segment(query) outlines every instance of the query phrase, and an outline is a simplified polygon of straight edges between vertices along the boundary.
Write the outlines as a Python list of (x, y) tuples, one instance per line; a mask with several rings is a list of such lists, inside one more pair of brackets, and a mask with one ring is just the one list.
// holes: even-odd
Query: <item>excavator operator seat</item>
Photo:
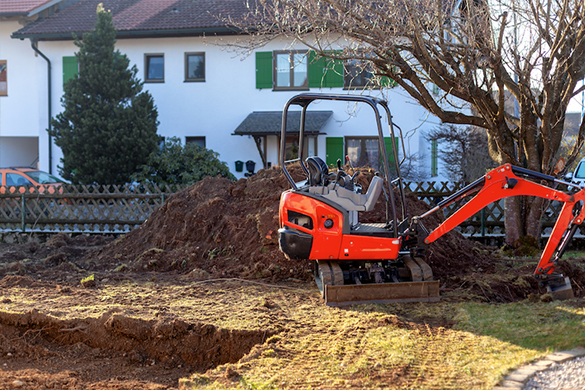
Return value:
[(326, 183), (329, 170), (325, 162), (321, 158), (317, 156), (309, 157), (305, 160), (309, 171), (309, 185), (311, 186), (328, 185)]
[(342, 187), (334, 183), (320, 187), (309, 187), (309, 192), (315, 194), (319, 195), (339, 205), (348, 211), (372, 211), (383, 188), (384, 181), (385, 180), (378, 176), (374, 176), (366, 194), (360, 194)]
[(374, 176), (371, 181), (370, 185), (366, 194), (366, 200), (364, 204), (365, 211), (372, 211), (378, 199), (383, 188), (384, 180), (378, 176)]

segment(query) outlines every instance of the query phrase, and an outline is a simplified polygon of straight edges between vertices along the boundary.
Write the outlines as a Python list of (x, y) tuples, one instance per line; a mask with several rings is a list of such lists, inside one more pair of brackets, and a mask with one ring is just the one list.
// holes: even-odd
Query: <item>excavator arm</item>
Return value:
[(553, 274), (558, 260), (562, 255), (575, 232), (583, 221), (585, 217), (585, 210), (582, 206), (585, 199), (585, 189), (579, 188), (578, 192), (569, 194), (536, 182), (546, 182), (552, 185), (564, 184), (570, 186), (575, 185), (558, 180), (553, 177), (508, 164), (505, 164), (491, 171), (481, 178), (449, 197), (424, 214), (413, 218), (414, 224), (418, 224), (425, 217), (465, 197), (475, 194), (470, 200), (424, 238), (424, 244), (430, 244), (491, 203), (504, 198), (514, 196), (532, 196), (559, 201), (564, 203), (535, 271), (535, 275), (544, 278)]

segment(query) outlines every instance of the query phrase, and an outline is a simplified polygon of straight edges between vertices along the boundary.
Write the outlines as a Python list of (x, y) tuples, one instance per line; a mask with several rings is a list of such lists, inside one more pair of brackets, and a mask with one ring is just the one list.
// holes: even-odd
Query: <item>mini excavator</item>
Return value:
[[(544, 174), (507, 164), (498, 167), (439, 203), (421, 216), (408, 216), (403, 183), (400, 171), (398, 144), (392, 143), (391, 152), (385, 147), (382, 117), (387, 118), (390, 138), (397, 139), (394, 127), (398, 128), (404, 157), (404, 145), (401, 129), (393, 124), (390, 110), (386, 101), (374, 97), (364, 96), (303, 93), (290, 99), (285, 106), (282, 118), (280, 165), (291, 187), (281, 195), (279, 210), (279, 245), (282, 252), (291, 260), (309, 259), (314, 260), (314, 276), (327, 306), (339, 306), (369, 302), (383, 303), (392, 302), (439, 301), (439, 281), (434, 280), (432, 269), (424, 260), (426, 247), (492, 202), (511, 196), (535, 196), (564, 203), (535, 271), (535, 277), (558, 299), (573, 298), (573, 293), (569, 278), (555, 271), (556, 265), (585, 216), (585, 189)], [(337, 159), (337, 172), (332, 171), (319, 156), (303, 156), (306, 111), (310, 104), (320, 100), (361, 103), (373, 109), (377, 126), (378, 148), (381, 156), (380, 173), (374, 176), (365, 194), (355, 179), (357, 171), (351, 176), (343, 170), (341, 159)], [(287, 127), (287, 115), (291, 106), (300, 106), (301, 112), (298, 133), (298, 158), (286, 161), (286, 137), (292, 132)], [(473, 197), (430, 233), (423, 225), (425, 217), (469, 196)], [(376, 223), (359, 223), (359, 213), (372, 210), (382, 193), (386, 201), (387, 220)], [(307, 179), (296, 183), (287, 169), (287, 164), (299, 162)], [(560, 185), (576, 188), (577, 192), (569, 193), (555, 189)]]

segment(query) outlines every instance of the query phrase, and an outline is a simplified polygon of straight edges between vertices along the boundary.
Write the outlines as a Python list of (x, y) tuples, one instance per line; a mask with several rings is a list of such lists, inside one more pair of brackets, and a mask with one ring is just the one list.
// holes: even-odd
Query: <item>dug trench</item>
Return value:
[[(125, 316), (108, 311), (96, 319), (91, 318), (60, 320), (32, 310), (24, 314), (0, 312), (0, 324), (3, 334), (11, 334), (24, 341), (28, 339), (40, 346), (46, 343), (56, 345), (77, 345), (77, 348), (97, 348), (101, 350), (118, 351), (124, 356), (130, 356), (131, 360), (160, 362), (164, 365), (187, 365), (196, 370), (204, 370), (222, 364), (237, 361), (250, 351), (254, 345), (262, 342), (272, 335), (273, 331), (265, 331), (222, 329), (209, 324), (197, 323), (190, 323), (177, 319), (170, 321), (158, 320), (144, 320)], [(17, 350), (0, 342), (0, 346), (5, 353), (11, 353), (13, 358), (17, 358), (26, 353), (26, 349)]]
[[(13, 388), (36, 389), (40, 388), (103, 389), (115, 384), (117, 388), (175, 388), (180, 378), (196, 372), (203, 372), (218, 365), (237, 362), (256, 345), (261, 344), (279, 331), (273, 328), (244, 329), (224, 328), (207, 323), (186, 319), (157, 305), (163, 299), (168, 299), (169, 289), (159, 288), (161, 297), (146, 297), (141, 301), (135, 299), (137, 310), (127, 309), (133, 305), (116, 305), (97, 316), (72, 317), (78, 314), (68, 308), (76, 303), (82, 307), (97, 306), (103, 297), (102, 293), (112, 285), (87, 288), (37, 281), (25, 276), (7, 275), (0, 281), (3, 289), (0, 317), (0, 389)], [(206, 294), (208, 290), (184, 286), (180, 287), (189, 295)], [(143, 307), (154, 307), (154, 315), (150, 315)], [(36, 297), (42, 297), (45, 301), (29, 301)], [(146, 279), (137, 283), (149, 283)], [(93, 312), (99, 313), (101, 307)]]

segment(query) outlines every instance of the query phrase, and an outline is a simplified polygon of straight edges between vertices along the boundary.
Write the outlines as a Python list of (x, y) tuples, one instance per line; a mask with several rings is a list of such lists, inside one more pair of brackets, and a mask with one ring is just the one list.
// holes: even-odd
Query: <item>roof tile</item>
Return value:
[(112, 11), (114, 27), (120, 32), (185, 30), (226, 27), (226, 23), (220, 18), (229, 16), (237, 19), (248, 11), (244, 0), (82, 0), (45, 19), (39, 20), (14, 33), (14, 37), (37, 35), (80, 34), (90, 31), (94, 27), (96, 20), (96, 10), (99, 3), (103, 3), (104, 9)]
[(31, 11), (45, 4), (50, 2), (52, 0), (0, 0), (0, 15), (5, 14), (27, 14)]

